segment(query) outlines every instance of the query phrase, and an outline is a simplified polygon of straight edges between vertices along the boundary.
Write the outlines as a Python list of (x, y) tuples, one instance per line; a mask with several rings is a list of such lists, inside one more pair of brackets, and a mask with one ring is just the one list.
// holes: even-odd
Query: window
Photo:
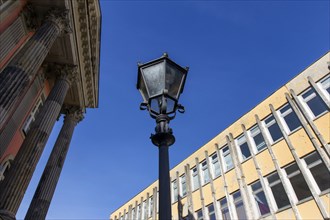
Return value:
[(192, 174), (193, 184), (192, 182), (193, 186), (192, 185), (193, 190), (194, 190), (198, 189), (200, 185), (199, 182), (198, 175), (198, 171), (196, 167), (192, 169)]
[(244, 135), (243, 135), (239, 137), (238, 137), (236, 141), (237, 141), (237, 144), (241, 153), (241, 157), (243, 161), (250, 157), (251, 155), (247, 141)]
[(325, 166), (317, 152), (315, 152), (304, 158), (304, 159), (307, 165), (307, 167), (310, 171), (312, 175), (320, 190), (320, 191), (324, 191), (330, 189), (330, 174), (327, 167)]
[(124, 218), (126, 220), (128, 220), (128, 213), (126, 211)]
[(215, 152), (212, 156), (211, 154), (210, 160), (211, 158), (211, 168), (213, 172), (212, 171), (213, 175), (213, 178), (215, 178), (221, 175), (220, 162), (216, 153)]
[[(286, 206), (290, 205), (290, 204), (289, 200), (282, 183), (279, 177), (278, 173), (274, 173), (267, 177), (268, 182), (272, 192), (274, 198), (277, 206), (280, 209)], [(280, 192), (282, 193), (279, 193)]]
[(286, 124), (289, 131), (288, 133), (292, 132), (293, 131), (299, 127), (301, 126), (301, 124), (297, 116), (293, 111), (290, 105), (288, 104), (287, 103), (284, 107), (279, 110), (280, 114), (280, 116), (284, 119), (285, 123)]
[(256, 124), (256, 126), (250, 129), (250, 134), (252, 138), (253, 139), (252, 144), (254, 144), (258, 152), (259, 151), (260, 151), (266, 147), (266, 144), (261, 132), (258, 126)]
[(146, 201), (143, 201), (142, 206), (142, 214), (141, 219), (145, 220), (146, 218), (147, 220), (147, 214), (146, 205)]
[(242, 199), (241, 196), (240, 191), (235, 192), (233, 195), (232, 194), (234, 200), (234, 204), (235, 206), (238, 219), (247, 219), (246, 213), (244, 208), (244, 204)]
[(153, 197), (149, 197), (148, 213), (148, 217), (151, 217), (153, 214)]
[(272, 140), (272, 142), (275, 142), (281, 138), (282, 138), (282, 134), (280, 129), (274, 117), (275, 116), (271, 116), (264, 120), (265, 124), (265, 125), (268, 130)]
[(202, 180), (202, 184), (205, 184), (209, 182), (210, 180), (208, 167), (207, 162), (206, 160), (202, 162), (201, 165)]
[(294, 190), (298, 200), (300, 201), (309, 197), (312, 196), (312, 195), (308, 186), (296, 163), (293, 164), (289, 166), (290, 167), (285, 168), (285, 170), (289, 179)]
[(175, 202), (177, 202), (178, 198), (178, 193), (177, 180), (174, 180), (172, 183), (172, 200), (173, 204)]
[(310, 109), (313, 116), (316, 117), (320, 115), (324, 112), (328, 110), (328, 108), (321, 98), (316, 93), (314, 89), (312, 88), (311, 88), (300, 96), (302, 97), (304, 103), (306, 103), (306, 104), (309, 108)]
[(135, 219), (141, 219), (140, 215), (141, 213), (141, 206), (140, 203), (137, 207), (137, 217), (136, 215)]
[(131, 215), (132, 216), (131, 219), (135, 219), (136, 218), (135, 213), (135, 208), (132, 208)]
[[(268, 203), (266, 199), (266, 197), (261, 184), (260, 181), (257, 181), (257, 182), (251, 185), (252, 191), (253, 191), (253, 195), (257, 205), (259, 212), (261, 216), (268, 214), (270, 211)], [(281, 193), (283, 193), (282, 191)]]
[(121, 215), (119, 219), (122, 220), (123, 220), (123, 216)]
[(213, 204), (212, 204), (207, 207), (208, 211), (208, 214), (209, 220), (216, 220), (215, 210)]
[(186, 178), (185, 174), (180, 177), (181, 187), (181, 196), (183, 197), (187, 195), (187, 191)]
[(320, 84), (321, 84), (321, 88), (325, 90), (325, 92), (326, 90), (329, 95), (330, 93), (330, 76), (327, 77), (323, 80), (322, 80)]
[(231, 219), (229, 210), (227, 200), (224, 196), (224, 198), (220, 200), (220, 205), (221, 209), (222, 217), (223, 220), (229, 220)]
[(203, 213), (201, 208), (200, 210), (199, 210), (195, 213), (197, 213), (197, 220), (203, 220)]
[(233, 168), (233, 163), (231, 155), (230, 156), (230, 151), (228, 146), (227, 146), (223, 148), (222, 151), (222, 156), (224, 160), (226, 171), (227, 171)]
[(33, 122), (35, 121), (36, 117), (40, 110), (43, 105), (44, 100), (44, 96), (42, 95), (39, 99), (36, 104), (33, 108), (30, 114), (26, 120), (25, 121), (22, 130), (26, 136)]

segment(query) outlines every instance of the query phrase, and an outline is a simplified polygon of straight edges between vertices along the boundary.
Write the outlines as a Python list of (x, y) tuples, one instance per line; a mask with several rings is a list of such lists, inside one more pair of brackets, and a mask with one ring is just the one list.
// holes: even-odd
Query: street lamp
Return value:
[(169, 125), (170, 120), (174, 119), (177, 109), (180, 113), (184, 113), (184, 107), (178, 103), (179, 97), (183, 90), (189, 67), (183, 68), (170, 59), (169, 58), (166, 52), (162, 57), (144, 64), (138, 64), (138, 75), (137, 88), (140, 92), (144, 100), (140, 106), (140, 110), (148, 110), (151, 117), (155, 119), (157, 124), (155, 130), (156, 133), (151, 135), (152, 143), (158, 147), (159, 151), (159, 220), (167, 220), (171, 219), (171, 204), (170, 187), (169, 164), (169, 160), (168, 147), (172, 145), (175, 141), (175, 138)]

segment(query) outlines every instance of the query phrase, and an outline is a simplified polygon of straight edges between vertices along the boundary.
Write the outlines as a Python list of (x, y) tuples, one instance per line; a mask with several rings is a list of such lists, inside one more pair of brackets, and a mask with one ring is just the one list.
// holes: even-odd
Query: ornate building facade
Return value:
[[(267, 98), (171, 170), (172, 219), (211, 219), (329, 219), (330, 215), (330, 112), (330, 51)], [(149, 186), (110, 214), (110, 220), (157, 219), (158, 205), (158, 180)]]
[(60, 115), (64, 114), (64, 121), (28, 211), (24, 219), (45, 219), (57, 183), (60, 175), (75, 127), (83, 119), (87, 108), (98, 108), (101, 16), (99, 0), (0, 0), (0, 126), (0, 219), (15, 219), (16, 214), (53, 127)]

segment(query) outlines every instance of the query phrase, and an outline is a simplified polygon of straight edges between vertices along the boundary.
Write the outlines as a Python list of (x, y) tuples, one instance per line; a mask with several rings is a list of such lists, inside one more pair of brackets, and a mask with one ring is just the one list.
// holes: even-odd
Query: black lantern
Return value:
[(155, 129), (156, 133), (151, 135), (152, 143), (158, 147), (159, 151), (159, 220), (167, 220), (172, 219), (171, 212), (170, 179), (169, 172), (169, 159), (168, 148), (176, 141), (171, 128), (169, 128), (169, 123), (175, 116), (177, 110), (182, 113), (184, 112), (184, 107), (177, 103), (183, 90), (188, 70), (188, 67), (184, 68), (180, 66), (173, 61), (169, 59), (167, 54), (165, 53), (162, 57), (144, 64), (139, 64), (138, 69), (138, 77), (137, 88), (140, 92), (144, 101), (140, 106), (140, 110), (148, 110), (152, 118), (156, 119), (157, 125)]
[(184, 112), (184, 108), (178, 102), (181, 93), (182, 93), (185, 82), (186, 76), (188, 71), (188, 67), (184, 68), (180, 66), (173, 61), (169, 59), (167, 54), (165, 52), (162, 57), (144, 64), (139, 64), (138, 73), (138, 79), (137, 88), (140, 92), (142, 96), (144, 101), (139, 108), (144, 109), (148, 109), (152, 117), (155, 118), (160, 115), (166, 115), (172, 119), (175, 115), (177, 109), (180, 113)]

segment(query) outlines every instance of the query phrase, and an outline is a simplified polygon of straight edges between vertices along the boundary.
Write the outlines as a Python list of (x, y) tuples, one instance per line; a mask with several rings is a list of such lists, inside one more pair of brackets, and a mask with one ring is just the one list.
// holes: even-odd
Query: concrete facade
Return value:
[[(321, 219), (327, 219), (330, 215), (330, 162), (329, 158), (330, 128), (330, 75), (329, 71), (330, 51), (267, 98), (175, 167), (170, 171), (172, 196), (172, 219)], [(139, 219), (157, 219), (157, 206), (154, 200), (157, 195), (158, 180), (110, 214), (110, 220)]]

